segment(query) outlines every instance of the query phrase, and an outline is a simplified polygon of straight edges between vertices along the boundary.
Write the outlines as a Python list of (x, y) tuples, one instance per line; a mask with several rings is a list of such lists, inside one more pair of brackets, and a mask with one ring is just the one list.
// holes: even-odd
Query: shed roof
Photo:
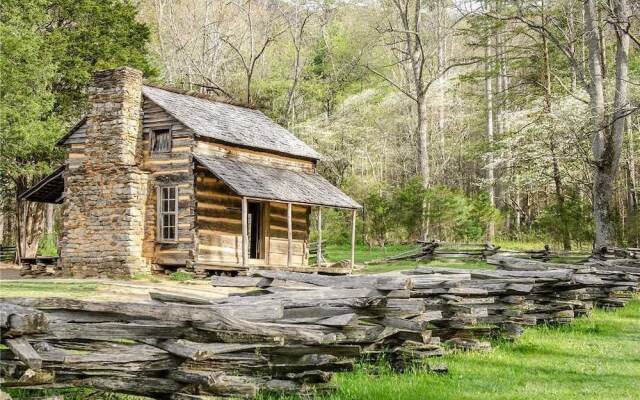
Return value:
[(319, 159), (320, 155), (314, 150), (286, 129), (276, 123), (259, 111), (247, 108), (183, 94), (144, 85), (143, 94), (174, 117), (193, 130), (197, 135), (214, 139), (225, 143), (297, 156), (310, 159)]
[(354, 209), (362, 207), (356, 202), (318, 174), (291, 170), (249, 163), (226, 158), (217, 158), (194, 152), (194, 159), (209, 170), (214, 175), (225, 182), (237, 195), (253, 198), (305, 204)]
[(20, 194), (19, 193), (19, 198), (26, 200), (35, 202), (54, 203), (62, 203), (64, 191), (64, 180), (63, 178), (64, 164), (30, 188)]

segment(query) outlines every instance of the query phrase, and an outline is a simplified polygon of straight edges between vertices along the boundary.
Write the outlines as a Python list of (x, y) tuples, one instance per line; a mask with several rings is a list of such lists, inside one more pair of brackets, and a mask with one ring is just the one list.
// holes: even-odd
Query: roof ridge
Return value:
[(183, 89), (173, 86), (165, 84), (153, 82), (145, 81), (143, 85), (146, 86), (170, 92), (177, 94), (206, 100), (217, 103), (221, 103), (244, 108), (251, 110), (259, 111), (254, 104), (251, 104), (234, 99), (229, 97), (225, 97)]

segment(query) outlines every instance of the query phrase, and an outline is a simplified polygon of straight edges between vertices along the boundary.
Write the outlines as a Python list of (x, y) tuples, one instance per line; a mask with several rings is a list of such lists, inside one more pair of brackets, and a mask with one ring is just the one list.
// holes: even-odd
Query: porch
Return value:
[[(196, 271), (219, 271), (224, 272), (241, 271), (253, 268), (284, 270), (298, 272), (317, 272), (341, 274), (351, 271), (354, 265), (356, 216), (360, 206), (318, 174), (255, 164), (226, 158), (216, 158), (194, 154), (196, 165), (196, 195), (197, 203), (196, 210), (198, 242), (194, 265)], [(336, 208), (346, 210), (351, 217), (351, 258), (337, 268), (327, 268), (321, 257), (317, 257), (313, 265), (309, 265), (310, 239), (310, 215), (315, 211), (318, 241), (312, 244), (317, 255), (322, 253), (322, 208)]]

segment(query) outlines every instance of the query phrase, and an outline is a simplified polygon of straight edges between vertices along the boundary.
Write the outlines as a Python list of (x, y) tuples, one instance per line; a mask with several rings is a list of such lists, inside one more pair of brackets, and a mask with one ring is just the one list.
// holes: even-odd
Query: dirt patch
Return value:
[(0, 280), (16, 279), (20, 279), (19, 270), (20, 272), (20, 267), (14, 264), (2, 263), (0, 263)]

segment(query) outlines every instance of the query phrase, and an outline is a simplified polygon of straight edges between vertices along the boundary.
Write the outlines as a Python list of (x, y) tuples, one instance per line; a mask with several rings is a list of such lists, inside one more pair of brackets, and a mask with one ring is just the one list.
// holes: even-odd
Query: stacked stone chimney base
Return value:
[(85, 277), (93, 276), (106, 277), (125, 277), (147, 269), (146, 261), (142, 256), (142, 244), (144, 236), (144, 205), (147, 194), (147, 174), (140, 171), (134, 171), (130, 169), (112, 170), (110, 176), (83, 171), (78, 171), (72, 176), (66, 179), (65, 185), (73, 192), (72, 198), (67, 200), (64, 212), (65, 243), (62, 247), (62, 265), (64, 274)]

